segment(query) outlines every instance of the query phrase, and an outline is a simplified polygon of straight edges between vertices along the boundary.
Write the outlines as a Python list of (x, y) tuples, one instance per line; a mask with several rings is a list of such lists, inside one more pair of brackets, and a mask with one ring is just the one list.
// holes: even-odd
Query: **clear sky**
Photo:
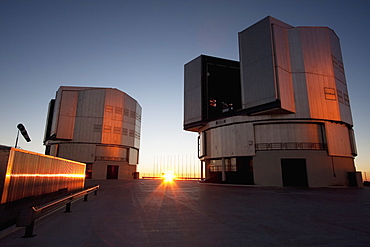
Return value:
[(166, 156), (180, 157), (184, 155), (195, 156), (197, 152), (197, 134), (183, 131), (183, 65), (201, 54), (238, 60), (238, 33), (258, 21), (269, 15), (294, 26), (327, 26), (333, 29), (340, 38), (359, 154), (355, 161), (358, 170), (370, 172), (370, 13), (370, 1), (316, 0), (269, 0), (182, 1), (74, 0), (57, 1), (51, 0), (0, 0), (0, 144), (14, 146), (18, 123), (24, 124), (32, 140), (29, 144), (20, 138), (19, 145), (24, 149), (44, 153), (43, 138), (48, 104), (60, 86), (86, 86), (109, 87), (120, 89), (136, 99), (143, 108), (139, 172), (152, 172), (155, 157)]

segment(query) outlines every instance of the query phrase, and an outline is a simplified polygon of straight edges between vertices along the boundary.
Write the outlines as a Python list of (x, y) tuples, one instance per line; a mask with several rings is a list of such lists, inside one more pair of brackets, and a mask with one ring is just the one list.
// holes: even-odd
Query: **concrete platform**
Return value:
[(370, 246), (370, 188), (356, 189), (347, 189), (343, 188), (323, 189), (264, 188), (249, 186), (236, 186), (201, 184), (194, 181), (177, 181), (171, 184), (163, 184), (158, 180), (113, 180), (93, 181), (89, 180), (90, 185), (100, 184), (101, 188), (96, 196), (91, 195), (87, 202), (80, 201), (72, 205), (72, 213), (57, 212), (50, 216), (37, 221), (34, 230), (35, 238), (21, 238), (25, 229), (0, 231), (0, 246), (149, 246), (298, 246)]

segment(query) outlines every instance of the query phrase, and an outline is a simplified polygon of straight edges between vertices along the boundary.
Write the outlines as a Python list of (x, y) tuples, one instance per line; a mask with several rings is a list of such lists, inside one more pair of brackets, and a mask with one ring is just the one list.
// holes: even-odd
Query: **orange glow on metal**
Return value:
[(164, 182), (172, 182), (174, 181), (176, 177), (172, 171), (167, 171), (169, 172), (166, 172), (162, 174), (162, 178)]
[(85, 174), (6, 174), (6, 177), (48, 177), (46, 178), (53, 177), (59, 177), (76, 178), (84, 178), (85, 176)]

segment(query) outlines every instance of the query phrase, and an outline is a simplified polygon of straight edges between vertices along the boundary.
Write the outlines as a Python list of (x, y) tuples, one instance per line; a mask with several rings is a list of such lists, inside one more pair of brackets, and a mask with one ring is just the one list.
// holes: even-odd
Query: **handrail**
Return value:
[(96, 196), (97, 190), (101, 187), (98, 185), (95, 186), (76, 193), (75, 193), (42, 205), (38, 206), (33, 206), (22, 211), (17, 220), (16, 226), (20, 227), (21, 226), (26, 226), (24, 238), (34, 237), (33, 231), (35, 220), (39, 218), (42, 214), (42, 212), (53, 207), (61, 204), (66, 203), (66, 208), (65, 212), (67, 213), (71, 212), (71, 205), (72, 201), (80, 198), (84, 195), (84, 201), (87, 201), (87, 195), (93, 192)]
[(66, 201), (75, 199), (87, 194), (91, 193), (92, 191), (96, 191), (99, 189), (99, 185), (97, 185), (93, 187), (80, 192), (78, 192), (52, 202), (48, 203), (43, 206), (35, 206), (30, 208), (35, 212), (39, 212), (43, 210), (47, 209), (58, 204), (60, 204)]

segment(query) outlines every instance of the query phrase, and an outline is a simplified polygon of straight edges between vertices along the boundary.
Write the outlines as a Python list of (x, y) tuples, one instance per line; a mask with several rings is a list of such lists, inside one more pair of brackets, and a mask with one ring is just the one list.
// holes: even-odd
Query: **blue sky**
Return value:
[(33, 142), (27, 143), (21, 138), (19, 144), (23, 149), (44, 153), (43, 139), (48, 103), (60, 86), (93, 86), (118, 88), (135, 98), (143, 108), (139, 172), (152, 172), (155, 157), (168, 156), (197, 155), (197, 134), (183, 131), (183, 65), (201, 54), (239, 60), (237, 33), (269, 15), (281, 20), (293, 26), (327, 26), (333, 29), (340, 38), (359, 154), (355, 161), (358, 170), (370, 172), (370, 132), (368, 128), (370, 120), (370, 29), (370, 1), (329, 1), (325, 0), (297, 1), (284, 0), (276, 1), (239, 1), (235, 0), (221, 1), (131, 1), (105, 0), (69, 1), (37, 0), (30, 1), (2, 0), (0, 6), (0, 144), (14, 146), (17, 131), (16, 127), (21, 121), (26, 127)]

